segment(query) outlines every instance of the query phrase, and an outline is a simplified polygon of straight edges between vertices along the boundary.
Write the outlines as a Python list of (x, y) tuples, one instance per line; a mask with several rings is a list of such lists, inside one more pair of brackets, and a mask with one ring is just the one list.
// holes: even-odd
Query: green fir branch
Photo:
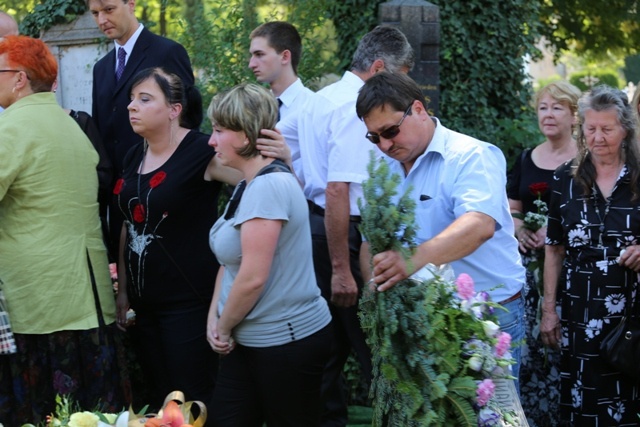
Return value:
[[(479, 321), (469, 326), (462, 320), (470, 318), (457, 307), (451, 306), (455, 291), (451, 284), (437, 276), (425, 282), (411, 279), (404, 280), (385, 292), (377, 292), (366, 289), (360, 303), (360, 320), (373, 356), (373, 378), (370, 393), (373, 403), (373, 426), (423, 427), (428, 426), (477, 426), (477, 416), (471, 403), (475, 398), (476, 384), (466, 371), (461, 348), (465, 338), (484, 333)], [(408, 260), (416, 246), (415, 203), (410, 197), (410, 188), (397, 199), (401, 177), (391, 173), (386, 162), (381, 159), (376, 160), (372, 153), (368, 167), (369, 179), (363, 183), (364, 200), (358, 201), (362, 217), (361, 231), (369, 243), (371, 255), (390, 250), (397, 251)]]

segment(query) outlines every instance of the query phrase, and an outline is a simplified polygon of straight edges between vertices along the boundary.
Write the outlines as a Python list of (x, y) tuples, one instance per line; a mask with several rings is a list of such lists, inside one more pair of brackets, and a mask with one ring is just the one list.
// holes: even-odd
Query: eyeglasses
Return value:
[(403, 115), (401, 119), (397, 124), (390, 127), (379, 133), (367, 132), (366, 137), (368, 139), (374, 144), (380, 144), (380, 137), (387, 139), (391, 139), (397, 136), (400, 132), (400, 127), (406, 117), (411, 114), (412, 105), (410, 105)]
[(27, 79), (30, 80), (31, 80), (29, 76), (25, 70), (11, 69), (2, 69), (1, 68), (0, 73), (11, 72), (15, 72), (19, 73), (20, 72), (24, 72)]

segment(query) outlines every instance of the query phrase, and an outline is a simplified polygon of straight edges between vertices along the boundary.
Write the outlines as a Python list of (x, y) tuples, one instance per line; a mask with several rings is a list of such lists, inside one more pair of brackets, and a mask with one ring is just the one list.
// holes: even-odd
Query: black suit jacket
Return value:
[(116, 49), (113, 49), (96, 63), (93, 69), (92, 114), (99, 131), (103, 138), (104, 145), (115, 169), (117, 176), (121, 175), (124, 157), (131, 147), (142, 141), (141, 137), (134, 132), (129, 122), (129, 116), (127, 107), (130, 102), (130, 84), (137, 73), (147, 68), (161, 66), (181, 77), (186, 86), (192, 86), (194, 82), (194, 76), (189, 57), (183, 46), (172, 40), (154, 34), (144, 27), (134, 46), (120, 80), (116, 82), (115, 74), (116, 54)]
[[(143, 138), (135, 133), (130, 125), (127, 107), (130, 102), (130, 85), (136, 74), (147, 68), (161, 66), (181, 77), (186, 86), (194, 85), (194, 76), (189, 57), (183, 46), (169, 39), (153, 34), (144, 27), (134, 46), (121, 77), (117, 83), (115, 77), (116, 49), (113, 49), (96, 63), (93, 69), (92, 115), (102, 137), (104, 146), (114, 168), (116, 178), (122, 175), (124, 158), (131, 147), (142, 142)], [(123, 218), (117, 207), (111, 203), (109, 210), (109, 238), (107, 244), (111, 261), (117, 261), (120, 234)]]

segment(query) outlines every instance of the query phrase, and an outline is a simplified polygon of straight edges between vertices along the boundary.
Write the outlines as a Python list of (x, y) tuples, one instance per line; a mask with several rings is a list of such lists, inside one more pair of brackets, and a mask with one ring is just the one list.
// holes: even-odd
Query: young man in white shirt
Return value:
[[(287, 22), (279, 21), (273, 21), (262, 24), (252, 31), (251, 35), (249, 67), (253, 72), (258, 82), (269, 84), (273, 94), (278, 100), (280, 113), (278, 126), (285, 120), (295, 120), (296, 113), (301, 110), (302, 106), (313, 92), (304, 86), (297, 73), (302, 51), (302, 45), (301, 38), (295, 26)], [(291, 150), (293, 167), (298, 177), (302, 176), (298, 145), (296, 140), (287, 141)]]

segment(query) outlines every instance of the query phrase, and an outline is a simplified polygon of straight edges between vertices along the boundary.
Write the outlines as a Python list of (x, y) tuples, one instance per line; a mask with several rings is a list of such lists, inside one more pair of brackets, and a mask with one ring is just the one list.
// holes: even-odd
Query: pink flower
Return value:
[(511, 335), (505, 332), (501, 332), (498, 337), (498, 341), (495, 348), (495, 352), (498, 357), (502, 357), (509, 350), (511, 343)]
[(486, 379), (479, 383), (476, 391), (477, 395), (477, 404), (482, 407), (486, 405), (493, 395), (495, 390), (495, 385), (491, 379)]
[(467, 300), (473, 297), (474, 293), (474, 283), (472, 278), (468, 274), (462, 273), (457, 277), (455, 284), (456, 284), (458, 293), (463, 300)]
[(115, 263), (110, 263), (109, 266), (110, 275), (112, 280), (114, 280), (114, 281), (118, 279), (118, 275), (117, 264)]

